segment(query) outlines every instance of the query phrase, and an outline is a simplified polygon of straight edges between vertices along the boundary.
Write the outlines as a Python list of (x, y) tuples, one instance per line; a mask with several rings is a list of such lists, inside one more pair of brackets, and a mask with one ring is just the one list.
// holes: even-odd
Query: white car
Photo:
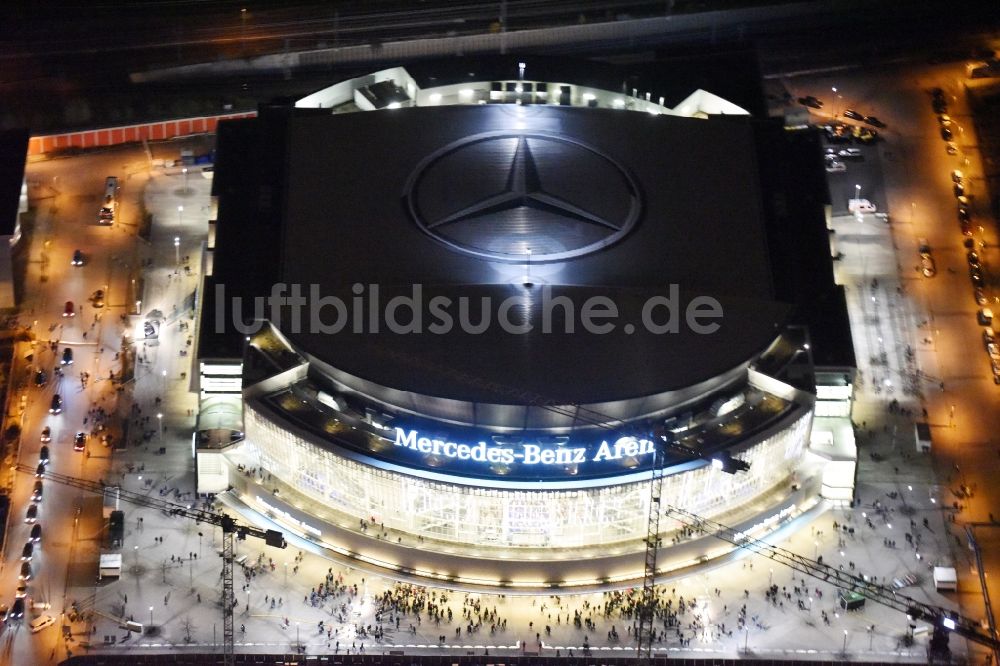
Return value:
[(866, 199), (849, 199), (848, 204), (848, 210), (850, 213), (861, 214), (872, 214), (877, 212), (877, 208), (873, 203)]
[(827, 160), (825, 166), (825, 168), (828, 173), (835, 173), (846, 172), (847, 168), (845, 162), (833, 160)]
[(46, 628), (55, 624), (55, 620), (52, 615), (44, 614), (31, 621), (30, 628), (32, 633), (38, 633)]

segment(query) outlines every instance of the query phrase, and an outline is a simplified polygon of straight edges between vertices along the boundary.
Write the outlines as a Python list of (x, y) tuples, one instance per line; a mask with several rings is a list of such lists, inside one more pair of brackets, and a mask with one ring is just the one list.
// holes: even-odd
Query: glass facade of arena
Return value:
[[(371, 466), (345, 458), (297, 436), (247, 404), (245, 414), (246, 452), (257, 458), (258, 465), (308, 497), (355, 521), (372, 518), (392, 529), (461, 546), (551, 548), (600, 545), (642, 539), (646, 535), (649, 483), (641, 481), (616, 484), (610, 478), (607, 486), (568, 490), (528, 490), (487, 488), (429, 480)], [(707, 466), (663, 478), (663, 505), (672, 505), (709, 518), (746, 504), (789, 478), (803, 453), (812, 416), (808, 413), (738, 456), (752, 464), (749, 472), (731, 475)], [(670, 530), (673, 521), (663, 520), (664, 533)]]

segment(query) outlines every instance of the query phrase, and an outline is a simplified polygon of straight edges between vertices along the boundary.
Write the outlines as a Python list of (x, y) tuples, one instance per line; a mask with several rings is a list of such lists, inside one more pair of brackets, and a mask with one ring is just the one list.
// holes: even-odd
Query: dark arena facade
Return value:
[(732, 547), (691, 530), (669, 507), (723, 522), (749, 535), (764, 536), (809, 511), (852, 498), (855, 465), (849, 419), (853, 356), (842, 290), (834, 282), (825, 218), (829, 209), (816, 135), (787, 130), (780, 119), (761, 118), (759, 90), (707, 86), (726, 77), (688, 62), (682, 76), (664, 62), (637, 70), (569, 60), (497, 58), (473, 63), (457, 60), (388, 69), (338, 83), (295, 102), (280, 100), (261, 107), (258, 117), (220, 125), (214, 186), (219, 215), (208, 242), (198, 338), (200, 409), (197, 441), (199, 493), (218, 494), (249, 519), (311, 541), (331, 556), (383, 574), (440, 585), (507, 589), (598, 588), (642, 579), (655, 446), (668, 442), (661, 505), (659, 574), (684, 571), (730, 552)]

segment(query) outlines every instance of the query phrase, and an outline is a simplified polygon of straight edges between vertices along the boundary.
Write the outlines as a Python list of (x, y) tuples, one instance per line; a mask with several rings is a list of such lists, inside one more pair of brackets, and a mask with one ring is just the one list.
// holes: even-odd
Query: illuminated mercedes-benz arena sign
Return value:
[[(490, 83), (421, 88), (394, 69), (392, 91), (408, 90), (411, 100), (380, 105), (378, 91), (341, 85), (309, 97), (310, 113), (287, 109), (266, 120), (289, 155), (261, 197), (247, 197), (219, 168), (220, 216), (215, 288), (233, 255), (252, 256), (267, 279), (287, 285), (311, 285), (356, 317), (333, 335), (298, 326), (287, 308), (269, 313), (245, 309), (232, 315), (251, 327), (238, 333), (242, 373), (242, 438), (219, 446), (233, 471), (227, 482), (246, 506), (336, 554), (368, 567), (457, 584), (520, 587), (595, 585), (641, 578), (650, 509), (661, 507), (662, 571), (683, 568), (721, 553), (695, 539), (668, 512), (673, 506), (757, 535), (797, 515), (816, 501), (817, 490), (803, 469), (816, 395), (782, 376), (785, 368), (801, 360), (802, 345), (786, 335), (787, 306), (774, 299), (755, 165), (753, 130), (748, 123), (688, 117), (666, 107), (580, 86), (546, 98), (541, 83), (532, 85), (531, 113), (519, 113), (492, 96)], [(490, 303), (514, 298), (517, 321), (534, 324), (528, 333), (513, 334), (496, 326), (401, 334), (379, 321), (382, 304), (405, 298), (413, 321), (423, 304), (412, 301), (416, 283), (427, 301)], [(723, 313), (710, 336), (688, 327), (665, 334), (640, 324), (642, 305), (669, 293), (682, 306), (711, 297)], [(570, 324), (598, 296), (614, 304), (620, 319), (599, 335)], [(262, 277), (235, 273), (223, 286), (245, 300), (267, 294)], [(657, 448), (665, 446), (666, 473), (659, 504), (652, 504), (650, 488)], [(225, 209), (269, 204), (242, 216), (252, 231), (226, 231)], [(318, 113), (349, 104), (383, 110), (372, 113)], [(735, 474), (712, 460), (738, 460), (747, 471)], [(225, 319), (231, 302), (217, 295), (211, 307)], [(259, 235), (269, 242), (223, 253)]]

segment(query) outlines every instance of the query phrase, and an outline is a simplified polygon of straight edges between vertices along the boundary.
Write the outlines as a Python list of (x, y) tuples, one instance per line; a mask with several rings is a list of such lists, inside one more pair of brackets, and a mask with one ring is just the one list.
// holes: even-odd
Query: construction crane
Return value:
[[(227, 515), (208, 510), (194, 508), (117, 487), (119, 499), (135, 505), (161, 510), (171, 515), (176, 515), (221, 527), (223, 536), (223, 567), (222, 576), (223, 584), (222, 603), (224, 618), (223, 643), (223, 663), (227, 666), (234, 664), (233, 647), (234, 643), (233, 612), (236, 603), (233, 588), (233, 551), (234, 537), (243, 540), (248, 536), (261, 539), (270, 546), (284, 549), (287, 545), (283, 534), (276, 530), (266, 530), (237, 523), (233, 518)], [(93, 481), (56, 473), (46, 470), (43, 479), (97, 494), (103, 494), (109, 485), (101, 481)], [(34, 473), (35, 469), (25, 464), (18, 464), (17, 470), (28, 473)]]
[[(674, 506), (661, 506), (660, 498), (666, 450), (679, 448), (674, 444), (665, 441), (658, 449), (651, 485), (651, 500), (649, 526), (647, 537), (646, 567), (643, 591), (639, 610), (640, 624), (637, 634), (637, 654), (640, 659), (650, 660), (652, 656), (652, 624), (655, 614), (656, 603), (654, 585), (660, 514), (668, 515), (686, 526), (767, 558), (812, 578), (835, 585), (840, 589), (857, 593), (874, 602), (904, 613), (913, 622), (920, 620), (930, 623), (933, 628), (929, 650), (932, 659), (947, 658), (949, 634), (953, 633), (984, 646), (996, 653), (1000, 648), (1000, 643), (993, 630), (984, 631), (978, 622), (946, 609), (915, 600), (875, 581), (846, 572), (822, 562), (810, 559), (722, 524)], [(713, 460), (715, 466), (731, 473), (747, 470), (746, 463), (727, 469), (726, 462), (717, 463)]]
[[(660, 543), (660, 517), (663, 512), (661, 504), (662, 484), (665, 474), (668, 451), (680, 455), (683, 459), (691, 460), (705, 457), (701, 452), (675, 443), (671, 431), (659, 428), (653, 435), (654, 446), (654, 458), (651, 473), (649, 507), (645, 548), (643, 586), (637, 610), (638, 623), (635, 633), (638, 658), (649, 661), (652, 657), (653, 627), (656, 608), (655, 582), (657, 571), (657, 560)], [(720, 453), (711, 458), (713, 466), (728, 473), (749, 470), (749, 464), (726, 453)]]

